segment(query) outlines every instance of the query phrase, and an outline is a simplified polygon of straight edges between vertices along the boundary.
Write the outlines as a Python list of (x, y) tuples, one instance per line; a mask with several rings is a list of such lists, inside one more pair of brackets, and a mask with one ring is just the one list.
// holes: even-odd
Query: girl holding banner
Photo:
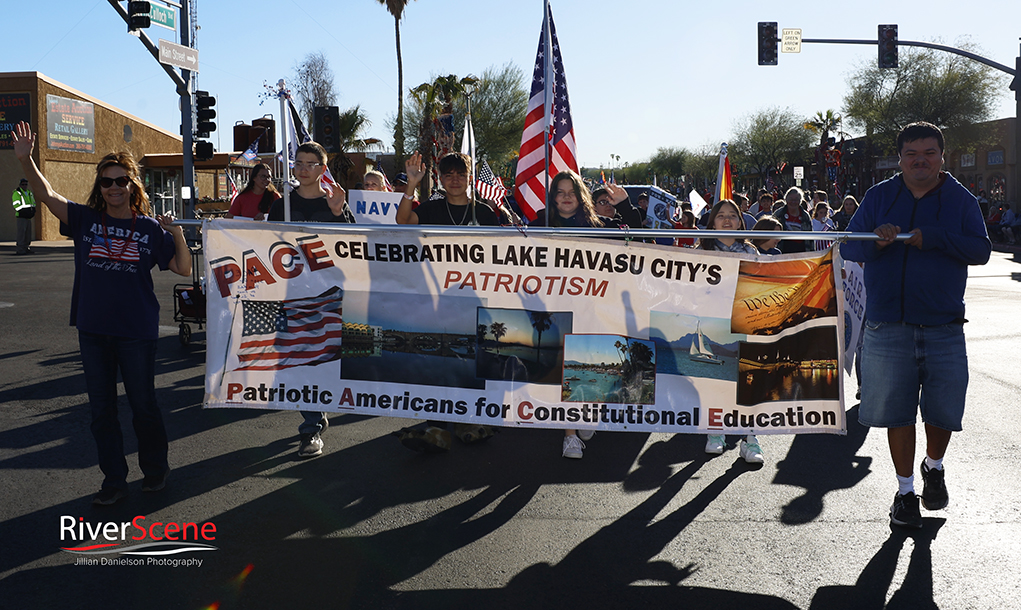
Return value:
[[(727, 198), (719, 202), (713, 207), (707, 222), (707, 228), (711, 230), (727, 231), (746, 230), (743, 215), (737, 204)], [(706, 250), (713, 250), (754, 254), (759, 252), (748, 240), (731, 238), (709, 238), (700, 238), (699, 248)], [(740, 444), (740, 455), (747, 463), (763, 463), (764, 458), (756, 436), (750, 433)], [(719, 434), (709, 434), (704, 451), (709, 454), (722, 454), (725, 448), (725, 435)]]

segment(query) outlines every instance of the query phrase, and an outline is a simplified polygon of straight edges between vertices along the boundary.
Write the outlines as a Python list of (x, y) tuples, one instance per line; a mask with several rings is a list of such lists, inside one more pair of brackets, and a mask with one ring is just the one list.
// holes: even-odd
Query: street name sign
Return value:
[(194, 72), (198, 72), (198, 50), (161, 39), (159, 41), (159, 59), (161, 63), (189, 70)]
[(151, 3), (149, 16), (152, 23), (171, 30), (176, 31), (176, 13), (172, 7), (165, 6), (154, 3)]

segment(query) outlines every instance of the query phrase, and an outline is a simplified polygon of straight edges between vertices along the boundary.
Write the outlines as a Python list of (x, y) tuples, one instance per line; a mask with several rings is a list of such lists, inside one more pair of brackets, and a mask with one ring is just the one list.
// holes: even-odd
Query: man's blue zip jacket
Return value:
[(977, 199), (948, 173), (941, 172), (939, 186), (916, 200), (900, 174), (869, 189), (849, 224), (847, 231), (872, 233), (879, 225), (890, 224), (901, 227), (899, 233), (907, 233), (916, 228), (922, 231), (922, 249), (896, 241), (881, 249), (872, 241), (849, 241), (840, 246), (842, 258), (865, 263), (866, 317), (871, 322), (899, 322), (927, 326), (964, 321), (964, 295), (969, 265), (982, 265), (990, 259), (991, 247)]

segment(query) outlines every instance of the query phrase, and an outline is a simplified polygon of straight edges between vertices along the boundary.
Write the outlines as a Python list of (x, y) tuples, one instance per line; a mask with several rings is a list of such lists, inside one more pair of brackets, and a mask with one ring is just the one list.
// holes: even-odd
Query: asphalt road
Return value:
[[(0, 253), (0, 608), (530, 608), (742, 607), (763, 610), (770, 608), (1021, 608), (1021, 502), (1021, 440), (1016, 419), (1021, 400), (1016, 351), (1021, 335), (1016, 315), (1021, 298), (1021, 264), (1002, 252), (972, 271), (967, 298), (971, 383), (964, 432), (954, 436), (946, 463), (951, 502), (947, 510), (923, 514), (926, 526), (918, 532), (891, 531), (887, 512), (896, 487), (884, 434), (857, 426), (853, 383), (848, 383), (849, 434), (761, 437), (767, 463), (756, 469), (739, 460), (733, 437), (724, 455), (709, 459), (702, 451), (704, 437), (602, 432), (589, 443), (583, 461), (560, 458), (560, 432), (507, 430), (480, 446), (457, 445), (445, 456), (409, 453), (390, 434), (407, 421), (339, 415), (331, 417), (324, 456), (303, 462), (296, 459), (298, 414), (288, 412), (201, 409), (205, 334), (196, 328), (189, 348), (179, 344), (170, 298), (178, 276), (158, 274), (157, 291), (163, 303), (156, 386), (171, 439), (171, 476), (164, 492), (143, 495), (133, 455), (129, 498), (109, 508), (89, 504), (100, 483), (74, 329), (66, 326), (74, 262), (69, 251), (40, 247), (41, 255), (21, 257)], [(138, 516), (153, 521), (213, 523), (217, 550), (177, 555), (202, 560), (199, 566), (74, 565), (78, 557), (59, 549), (82, 544), (60, 539), (61, 516), (88, 522), (128, 522)]]

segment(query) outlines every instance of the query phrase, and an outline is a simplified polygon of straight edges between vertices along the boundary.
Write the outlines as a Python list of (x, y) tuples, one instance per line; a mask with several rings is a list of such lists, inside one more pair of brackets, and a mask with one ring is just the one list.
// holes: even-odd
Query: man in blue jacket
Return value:
[[(904, 128), (896, 139), (901, 173), (869, 189), (847, 229), (852, 232), (874, 232), (881, 240), (845, 242), (840, 248), (843, 258), (864, 263), (866, 295), (865, 332), (862, 362), (862, 392), (859, 420), (863, 425), (888, 428), (888, 439), (899, 488), (890, 512), (892, 525), (922, 528), (918, 499), (914, 493), (915, 419), (919, 409), (925, 426), (926, 456), (920, 465), (923, 482), (922, 503), (929, 511), (943, 508), (949, 503), (942, 462), (953, 431), (961, 431), (968, 377), (968, 368), (963, 329), (965, 308), (964, 295), (969, 265), (986, 264), (992, 248), (976, 198), (949, 174), (942, 172), (944, 141), (941, 131), (930, 123), (913, 123)], [(898, 233), (910, 233), (910, 239), (896, 241)]]

